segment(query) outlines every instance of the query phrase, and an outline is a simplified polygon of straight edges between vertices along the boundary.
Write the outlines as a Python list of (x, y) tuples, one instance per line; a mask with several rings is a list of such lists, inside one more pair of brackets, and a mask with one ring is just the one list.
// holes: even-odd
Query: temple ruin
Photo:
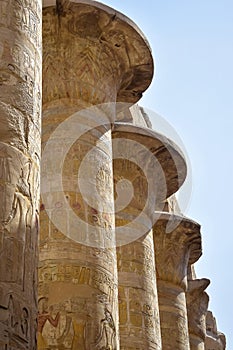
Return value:
[(175, 195), (186, 179), (187, 167), (183, 152), (172, 140), (152, 129), (149, 117), (137, 103), (152, 81), (154, 66), (150, 47), (143, 33), (128, 17), (99, 2), (87, 0), (0, 0), (0, 198), (2, 209), (0, 213), (0, 350), (169, 350), (226, 350), (225, 336), (217, 330), (216, 321), (208, 307), (209, 297), (205, 290), (211, 282), (206, 278), (198, 278), (195, 273), (195, 264), (202, 254), (200, 225), (180, 212)]

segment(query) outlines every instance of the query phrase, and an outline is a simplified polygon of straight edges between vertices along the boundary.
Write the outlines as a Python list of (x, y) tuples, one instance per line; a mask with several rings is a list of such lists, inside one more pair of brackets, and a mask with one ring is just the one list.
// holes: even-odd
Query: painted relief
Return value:
[(100, 322), (100, 332), (98, 338), (97, 337), (95, 348), (99, 350), (115, 350), (116, 348), (116, 330), (114, 322), (112, 315), (109, 310), (106, 307), (104, 310), (104, 317)]
[[(40, 297), (39, 302), (38, 327), (38, 350), (44, 350), (49, 348), (53, 348), (67, 350), (90, 350), (94, 349), (99, 350), (116, 350), (116, 330), (113, 316), (104, 303), (99, 301), (98, 314), (96, 315), (92, 313), (92, 304), (91, 299), (80, 297), (71, 297), (70, 299), (48, 306), (48, 297)], [(97, 328), (96, 322), (99, 318), (99, 324)], [(100, 318), (102, 314), (102, 319)]]
[(60, 315), (59, 311), (54, 318), (51, 316), (50, 311), (48, 308), (48, 298), (44, 297), (41, 297), (38, 301), (38, 311), (39, 309), (38, 318), (38, 350), (45, 350), (48, 348), (47, 343), (42, 334), (43, 330), (44, 327), (47, 321), (54, 327), (57, 327)]
[(39, 267), (39, 284), (42, 286), (47, 284), (45, 283), (50, 283), (63, 282), (72, 283), (75, 285), (87, 285), (100, 291), (107, 295), (114, 295), (116, 290), (117, 290), (117, 286), (111, 274), (107, 273), (103, 270), (96, 268), (98, 267), (92, 268), (94, 267), (81, 266), (74, 262), (66, 265), (62, 263), (54, 263), (50, 262), (52, 263)]
[[(47, 320), (42, 330), (42, 335), (51, 349), (119, 350), (118, 329), (118, 313), (116, 252), (112, 249), (110, 254), (102, 249), (100, 233), (104, 231), (104, 239), (112, 240), (115, 221), (109, 207), (114, 205), (113, 182), (111, 165), (112, 161), (111, 146), (110, 130), (105, 127), (96, 129), (81, 138), (79, 146), (75, 145), (66, 158), (62, 181), (64, 186), (66, 200), (74, 212), (94, 228), (98, 244), (98, 249), (80, 248), (78, 243), (70, 241), (57, 232), (50, 223), (46, 225), (43, 204), (42, 208), (42, 226), (47, 232), (42, 232), (43, 238), (39, 274), (39, 293), (48, 298), (50, 316), (54, 319), (59, 311), (60, 315), (56, 328)], [(148, 72), (144, 75), (147, 81), (151, 67), (151, 58), (147, 42), (135, 40), (135, 44), (130, 43), (137, 36), (141, 39), (141, 34), (123, 18), (116, 19), (107, 11), (86, 4), (57, 1), (56, 9), (49, 6), (43, 10), (44, 21), (43, 26), (43, 95), (44, 113), (43, 126), (44, 140), (53, 131), (53, 127), (69, 116), (70, 110), (74, 113), (77, 105), (77, 111), (90, 105), (116, 101), (121, 86), (128, 90), (125, 95), (131, 100), (140, 95), (138, 87), (141, 83), (137, 74), (140, 63), (133, 60), (132, 51), (143, 49), (147, 54)], [(77, 184), (77, 174), (83, 160), (92, 147), (96, 148), (93, 156), (95, 172), (88, 165), (85, 169), (84, 176), (79, 178), (90, 186), (95, 183), (99, 196), (97, 201), (92, 191), (88, 193), (91, 199), (90, 203), (82, 198), (80, 189)], [(62, 203), (58, 200), (55, 205), (64, 226), (70, 224), (67, 213), (63, 210)], [(145, 183), (138, 178), (141, 173), (136, 166), (130, 170), (135, 170), (137, 174), (130, 173), (136, 185), (140, 182), (140, 189), (145, 191)], [(132, 265), (134, 272), (140, 269), (143, 276), (142, 264)], [(139, 194), (135, 200), (141, 205), (142, 199)], [(100, 143), (109, 130), (109, 138)], [(142, 305), (140, 305), (141, 319), (143, 323)], [(113, 122), (114, 114), (108, 117)], [(75, 190), (69, 188), (71, 182)], [(80, 232), (84, 237), (86, 232)], [(88, 238), (83, 242), (88, 244)]]

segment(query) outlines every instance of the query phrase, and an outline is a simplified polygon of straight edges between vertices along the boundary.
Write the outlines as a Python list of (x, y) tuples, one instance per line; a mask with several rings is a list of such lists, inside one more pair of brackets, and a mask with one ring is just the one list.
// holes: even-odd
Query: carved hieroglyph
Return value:
[[(114, 179), (116, 190), (116, 226), (123, 226), (122, 234), (124, 241), (127, 227), (123, 227), (132, 222), (136, 230), (136, 222), (139, 226), (138, 235), (134, 232), (135, 239), (141, 236), (150, 230), (155, 210), (163, 211), (165, 199), (178, 190), (185, 180), (186, 174), (186, 165), (184, 157), (179, 148), (171, 141), (164, 136), (148, 128), (138, 126), (123, 122), (118, 122), (114, 123), (113, 136), (114, 170)], [(130, 199), (128, 204), (121, 195), (125, 193)], [(141, 219), (135, 221), (131, 218), (138, 218), (141, 213)], [(118, 233), (117, 239), (120, 241), (121, 237)], [(121, 200), (118, 200), (118, 194)]]
[[(153, 72), (153, 63), (149, 47), (137, 27), (127, 18), (104, 5), (88, 1), (50, 1), (45, 1), (43, 11), (43, 139), (42, 147), (47, 150), (50, 141), (53, 146), (53, 157), (46, 164), (45, 173), (41, 176), (48, 176), (42, 197), (41, 218), (39, 282), (39, 313), (38, 350), (49, 347), (59, 349), (106, 349), (119, 350), (118, 327), (118, 308), (117, 267), (115, 241), (114, 197), (113, 190), (111, 127), (115, 112), (111, 107), (97, 106), (90, 118), (86, 108), (98, 104), (118, 101), (130, 103), (136, 102), (150, 83)], [(59, 155), (63, 153), (69, 143), (63, 166), (59, 168)], [(83, 117), (75, 126), (68, 130), (73, 121), (72, 114)], [(80, 124), (90, 128), (80, 134)], [(58, 127), (63, 125), (63, 132), (57, 136)], [(98, 121), (102, 115), (106, 116), (104, 123)], [(63, 193), (58, 185), (61, 181)]]
[(41, 0), (30, 1), (26, 0), (1, 0), (0, 5), (0, 201), (1, 205), (0, 220), (0, 349), (26, 349), (31, 350), (36, 348), (37, 288), (37, 251), (38, 229), (39, 199), (39, 171), (41, 135), (40, 131), (41, 119), (41, 13), (42, 9)]
[[(200, 226), (196, 223), (188, 219), (168, 213), (163, 213), (155, 224), (153, 229), (154, 235), (154, 243), (156, 267), (158, 294), (161, 327), (162, 341), (162, 347), (166, 349), (175, 349), (185, 350), (190, 349), (189, 340), (187, 310), (185, 292), (187, 288), (187, 274), (188, 265), (197, 261), (201, 254), (201, 245)], [(171, 220), (175, 228), (169, 230), (169, 220)]]
[(118, 268), (120, 332), (120, 342), (122, 350), (135, 349), (161, 349), (160, 326), (157, 293), (153, 237), (151, 229), (154, 210), (172, 193), (179, 187), (177, 172), (175, 161), (178, 165), (181, 184), (185, 178), (186, 166), (182, 156), (168, 139), (154, 132), (146, 127), (141, 127), (130, 124), (118, 122), (114, 124), (113, 139), (114, 173), (115, 195), (116, 199), (115, 206), (117, 240), (124, 245), (117, 247)]
[(118, 266), (119, 290), (119, 311), (120, 333), (120, 349), (125, 350), (133, 349), (137, 350), (142, 349), (161, 349), (160, 325), (159, 316), (157, 292), (156, 279), (154, 260), (153, 241), (152, 232), (149, 233), (135, 242), (117, 248)]

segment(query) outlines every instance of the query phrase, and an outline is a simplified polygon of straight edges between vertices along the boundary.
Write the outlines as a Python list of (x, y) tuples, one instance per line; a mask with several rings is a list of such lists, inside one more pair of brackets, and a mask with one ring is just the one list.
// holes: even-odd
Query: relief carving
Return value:
[[(201, 243), (200, 226), (196, 223), (189, 219), (184, 217), (174, 216), (167, 214), (163, 214), (167, 219), (162, 218), (155, 224), (153, 229), (154, 237), (154, 243), (156, 266), (157, 279), (170, 282), (182, 287), (183, 289), (187, 289), (187, 284), (188, 264), (193, 263), (201, 256)], [(167, 223), (170, 218), (174, 221), (180, 218), (180, 221), (171, 232), (167, 232)]]
[[(11, 286), (12, 290), (19, 292), (27, 291), (32, 297), (31, 302), (29, 307), (21, 304), (25, 299), (27, 303), (31, 298), (22, 296), (16, 298), (9, 296), (9, 306), (0, 307), (0, 314), (3, 315), (13, 309), (13, 315), (10, 322), (3, 321), (0, 327), (6, 329), (3, 333), (7, 344), (17, 344), (12, 349), (31, 349), (35, 340), (32, 334), (35, 324), (29, 325), (33, 318), (34, 308), (37, 302), (37, 292), (36, 273), (35, 269), (36, 263), (35, 256), (37, 251), (38, 221), (37, 201), (38, 195), (34, 192), (38, 190), (37, 177), (38, 172), (31, 160), (30, 160), (14, 149), (3, 143), (0, 143), (0, 197), (1, 203), (4, 203), (0, 216), (0, 232), (1, 236), (0, 253), (0, 258), (2, 262), (0, 265), (0, 281), (3, 288), (2, 295), (7, 291), (6, 285)], [(29, 274), (32, 278), (28, 278)]]
[(196, 279), (192, 280), (189, 280), (188, 285), (188, 290), (186, 294), (187, 306), (188, 317), (189, 329), (190, 335), (194, 335), (200, 338), (204, 341), (205, 340), (206, 332), (205, 318), (208, 308), (209, 298), (205, 290), (210, 282), (208, 279)]
[[(38, 230), (39, 167), (40, 141), (40, 103), (38, 103), (39, 96), (35, 96), (36, 89), (40, 88), (40, 65), (41, 61), (40, 50), (40, 21), (41, 11), (39, 1), (19, 0), (2, 1), (0, 3), (0, 23), (2, 36), (0, 42), (0, 115), (0, 201), (2, 205), (0, 217), (0, 348), (16, 350), (36, 350), (37, 285), (36, 270)], [(33, 119), (35, 113), (38, 117)]]
[(97, 12), (97, 10), (95, 14), (91, 8), (91, 11), (86, 13), (81, 14), (77, 19), (70, 19), (68, 23), (68, 28), (71, 34), (77, 35), (81, 38), (86, 39), (88, 38), (93, 39), (98, 39), (100, 36), (102, 31), (98, 23), (99, 21), (99, 16)]
[(115, 325), (112, 314), (111, 314), (109, 310), (105, 307), (104, 312), (104, 317), (100, 322), (100, 332), (98, 338), (97, 337), (95, 348), (99, 350), (116, 350), (116, 340), (115, 342), (116, 334), (116, 330)]
[(156, 342), (156, 336), (155, 332), (156, 328), (155, 323), (158, 319), (157, 320), (158, 315), (156, 315), (156, 313), (152, 305), (146, 304), (144, 304), (143, 307), (143, 313), (145, 332), (148, 336), (151, 342)]
[(5, 301), (4, 304), (2, 299), (0, 302), (0, 346), (2, 341), (5, 346), (12, 346), (12, 349), (26, 349), (30, 350), (29, 347), (30, 325), (30, 316), (28, 308), (22, 305), (18, 300), (18, 298), (14, 298), (12, 294), (8, 294), (4, 297)]
[(38, 46), (40, 41), (40, 37), (39, 39), (38, 34), (40, 23), (40, 19), (38, 15), (38, 11), (40, 11), (38, 1), (34, 2), (32, 2), (28, 0), (15, 0), (14, 6), (14, 10), (15, 18), (16, 19), (15, 24), (20, 30), (22, 32), (30, 38), (36, 46)]
[(45, 350), (49, 347), (47, 347), (47, 343), (42, 334), (43, 330), (44, 327), (47, 321), (54, 327), (57, 327), (60, 315), (59, 311), (54, 318), (51, 316), (48, 307), (48, 298), (46, 297), (41, 297), (38, 301), (38, 311), (39, 309), (38, 318), (38, 344), (38, 350)]
[(70, 342), (70, 349), (73, 350), (79, 349), (82, 350), (86, 350), (86, 320), (82, 310), (86, 309), (86, 304), (80, 300), (78, 301), (73, 299), (72, 301), (65, 301), (63, 304), (63, 313), (65, 313), (64, 320), (64, 325), (63, 330), (61, 334), (57, 339), (59, 346), (63, 345), (65, 347)]
[(109, 200), (109, 198), (111, 198), (113, 192), (112, 181), (112, 173), (110, 167), (110, 166), (103, 165), (100, 169), (99, 167), (96, 177), (96, 187), (98, 191), (98, 192), (102, 198)]
[(155, 254), (156, 258), (156, 268), (158, 279), (166, 280), (175, 283), (181, 284), (186, 283), (187, 275), (187, 267), (188, 263), (189, 253), (188, 249), (184, 245), (183, 247), (181, 242), (174, 242), (171, 237), (169, 242), (169, 238), (160, 242), (157, 240), (155, 240), (156, 250)]
[(0, 265), (0, 281), (15, 282), (21, 285), (23, 284), (25, 267), (24, 254), (25, 246), (25, 242), (29, 239), (31, 234), (30, 229), (33, 210), (31, 188), (31, 162), (24, 158), (19, 156), (17, 157), (13, 163), (13, 158), (15, 155), (15, 151), (12, 151), (7, 145), (1, 144), (0, 147), (0, 164), (2, 165), (0, 175), (0, 181), (3, 185), (0, 189), (0, 198), (2, 203), (5, 203), (5, 206), (0, 217), (1, 221), (2, 241), (2, 251), (0, 252), (1, 258), (4, 263)]
[(71, 265), (67, 265), (54, 263), (55, 264), (49, 264), (39, 268), (39, 283), (42, 285), (53, 282), (64, 282), (62, 281), (70, 282), (74, 284), (83, 284), (91, 286), (107, 294), (110, 292), (110, 296), (117, 287), (112, 275), (105, 272), (96, 268), (77, 265), (73, 261)]
[[(124, 52), (128, 44), (132, 46), (131, 51), (135, 50), (139, 42), (135, 40), (135, 45), (130, 44), (135, 36), (141, 39), (141, 34), (135, 27), (120, 17), (115, 22), (115, 17), (109, 11), (90, 4), (56, 1), (56, 7), (44, 6), (43, 12), (44, 16), (43, 37), (44, 42), (43, 71), (43, 99), (45, 116), (44, 123), (44, 134), (45, 140), (56, 125), (68, 116), (67, 111), (78, 109), (94, 104), (116, 101), (118, 88), (121, 84), (129, 89), (129, 95), (133, 89), (132, 82), (138, 89), (139, 81), (137, 73), (139, 67), (133, 69), (127, 53), (118, 51), (120, 45)], [(50, 315), (54, 318), (60, 311), (60, 316), (57, 327), (53, 327), (49, 322), (45, 323), (42, 334), (49, 347), (57, 349), (114, 350), (119, 350), (117, 335), (118, 329), (117, 314), (118, 310), (117, 293), (116, 259), (113, 252), (110, 264), (105, 260), (106, 254), (100, 250), (79, 249), (78, 244), (67, 241), (55, 232), (49, 222), (43, 228), (49, 231), (44, 233), (39, 275), (40, 290), (41, 294), (47, 297), (50, 304)], [(104, 230), (104, 237), (111, 239), (110, 233), (114, 228), (114, 217), (107, 212), (105, 199), (110, 200), (110, 205), (114, 203), (112, 183), (112, 169), (107, 164), (111, 157), (107, 144), (111, 144), (110, 132), (108, 137), (104, 138), (103, 147), (100, 142), (109, 130), (105, 127), (94, 131), (84, 139), (80, 140), (81, 147), (67, 158), (67, 166), (64, 171), (65, 195), (73, 210), (79, 215), (93, 225), (98, 237)], [(96, 186), (103, 201), (87, 205), (81, 198), (76, 184), (77, 195), (68, 190), (69, 180), (74, 184), (76, 174), (86, 150), (85, 142), (89, 145), (97, 146), (97, 150), (93, 156), (97, 166), (101, 166), (93, 179), (91, 170), (88, 166), (84, 178), (84, 182), (88, 176), (92, 181), (96, 180)], [(114, 38), (114, 47), (103, 38), (111, 29), (122, 36)], [(142, 37), (140, 45), (140, 50), (143, 45), (147, 57), (148, 71), (151, 71), (151, 61), (150, 50)], [(141, 93), (133, 90), (133, 98), (137, 99)], [(137, 178), (137, 183), (144, 189), (144, 182)], [(64, 217), (65, 224), (69, 223), (66, 215)], [(126, 29), (130, 35), (123, 35)], [(60, 209), (59, 215), (66, 213)], [(150, 73), (145, 75), (147, 81)], [(75, 305), (79, 301), (79, 309)], [(57, 206), (63, 206), (57, 201)], [(57, 292), (61, 287), (62, 293)], [(141, 204), (139, 195), (137, 199)], [(141, 319), (143, 319), (141, 306)], [(143, 81), (143, 86), (148, 84)], [(80, 304), (83, 299), (85, 304)], [(46, 220), (43, 214), (42, 218)]]
[[(48, 305), (48, 297), (42, 297), (39, 299), (38, 342), (38, 350), (44, 350), (50, 348), (73, 350), (89, 350), (93, 349), (102, 350), (116, 350), (116, 329), (112, 314), (107, 307), (107, 295), (93, 295), (89, 298), (85, 298), (81, 296), (69, 298), (54, 304)], [(96, 314), (92, 306), (92, 298), (96, 299), (99, 310), (98, 314)], [(94, 323), (98, 320), (98, 328)], [(104, 315), (99, 320), (100, 315)]]

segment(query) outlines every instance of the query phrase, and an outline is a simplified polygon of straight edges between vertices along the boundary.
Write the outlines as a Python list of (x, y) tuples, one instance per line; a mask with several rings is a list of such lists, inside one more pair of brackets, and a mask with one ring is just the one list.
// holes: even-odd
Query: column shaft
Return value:
[(0, 156), (0, 201), (1, 205), (0, 220), (0, 349), (36, 349), (37, 287), (37, 253), (39, 201), (40, 157), (41, 131), (40, 133), (41, 116), (41, 0), (30, 1), (22, 0), (1, 0), (0, 5)]
[(118, 264), (119, 292), (119, 308), (120, 330), (120, 347), (122, 350), (157, 349), (161, 349), (160, 328), (156, 279), (154, 260), (154, 253), (152, 232), (149, 232), (146, 236), (134, 242), (117, 248)]
[[(39, 292), (40, 296), (39, 303), (39, 335), (41, 339), (38, 347), (43, 350), (43, 346), (56, 346), (60, 349), (87, 349), (107, 347), (119, 349), (117, 333), (118, 321), (116, 251), (114, 247), (108, 247), (107, 238), (112, 242), (114, 230), (114, 222), (112, 214), (104, 213), (104, 204), (113, 203), (113, 195), (111, 160), (111, 148), (107, 149), (106, 144), (111, 145), (111, 133), (102, 128), (86, 134), (78, 140), (69, 151), (64, 166), (63, 177), (64, 195), (51, 188), (46, 201), (43, 205), (41, 215), (40, 263), (39, 272)], [(93, 169), (89, 161), (94, 160), (96, 166), (99, 170), (97, 175), (102, 192), (101, 203), (92, 192), (92, 203), (87, 204), (84, 199), (77, 183), (77, 174), (80, 170), (80, 165), (84, 162), (83, 158), (89, 151), (91, 152), (90, 159), (87, 159), (86, 178), (91, 182), (96, 180), (93, 175)], [(72, 212), (76, 213), (78, 220), (72, 220)], [(51, 317), (46, 320), (44, 315), (49, 312)], [(67, 201), (69, 208), (65, 207)], [(46, 117), (49, 111), (45, 111)], [(46, 134), (46, 126), (43, 130)], [(58, 145), (61, 140), (57, 140)], [(56, 182), (56, 173), (54, 177)]]
[(154, 240), (156, 267), (158, 291), (158, 296), (160, 316), (162, 341), (162, 347), (167, 350), (171, 349), (184, 350), (190, 349), (186, 300), (187, 281), (188, 267), (189, 263), (193, 263), (201, 256), (201, 245), (200, 226), (196, 223), (184, 217), (164, 212), (160, 215), (159, 219), (154, 226)]
[(155, 207), (164, 201), (168, 194), (176, 190), (177, 183), (171, 181), (177, 173), (177, 168), (174, 160), (179, 161), (181, 168), (182, 180), (185, 176), (185, 164), (181, 155), (165, 137), (147, 128), (119, 122), (114, 124), (113, 141), (114, 170), (116, 226), (118, 249), (117, 248), (120, 308), (120, 336), (121, 348), (126, 350), (133, 349), (161, 349), (160, 325), (158, 307), (154, 253), (153, 238), (151, 229)]
[(160, 316), (161, 328), (162, 340), (162, 344), (163, 348), (167, 350), (180, 349), (185, 350), (189, 349), (188, 323), (187, 314), (185, 293), (183, 289), (180, 287), (165, 281), (158, 280), (157, 284), (158, 286), (158, 295)]
[[(114, 10), (96, 2), (88, 1), (45, 1), (43, 11), (43, 145), (46, 163), (44, 174), (47, 178), (42, 198), (39, 283), (39, 350), (49, 347), (60, 349), (119, 349), (118, 328), (118, 300), (114, 208), (112, 160), (111, 124), (114, 120), (115, 104), (120, 95), (122, 102), (136, 102), (152, 77), (152, 61), (149, 48), (135, 26)], [(145, 80), (141, 83), (138, 79), (145, 75)], [(46, 158), (51, 147), (50, 161)], [(103, 103), (112, 103), (106, 109)], [(90, 106), (97, 106), (92, 111)]]

